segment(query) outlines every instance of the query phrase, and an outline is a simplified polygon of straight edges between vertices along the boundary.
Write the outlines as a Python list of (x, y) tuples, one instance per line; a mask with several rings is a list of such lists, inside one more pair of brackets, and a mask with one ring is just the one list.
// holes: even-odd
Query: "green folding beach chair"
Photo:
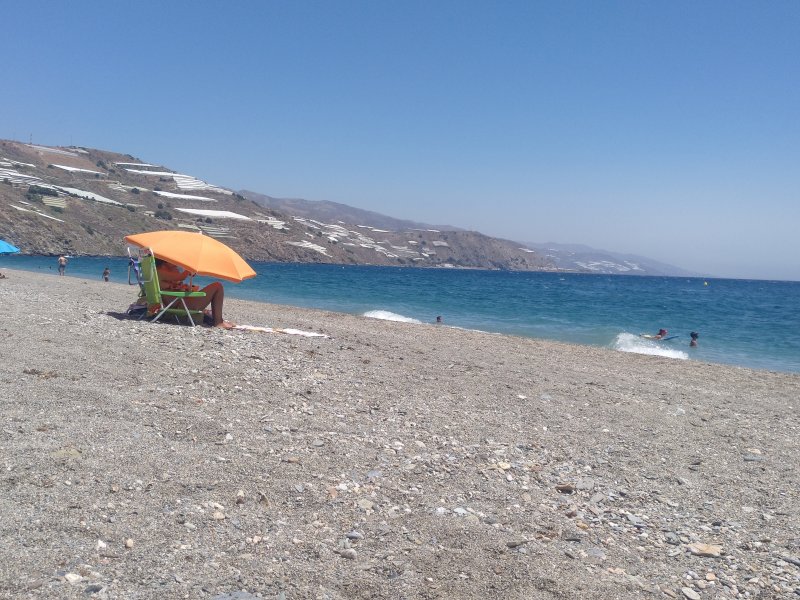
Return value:
[(142, 275), (143, 285), (148, 307), (147, 317), (154, 315), (151, 322), (156, 322), (165, 314), (175, 316), (176, 320), (182, 317), (187, 317), (192, 325), (196, 325), (193, 316), (200, 317), (201, 323), (203, 311), (189, 309), (184, 298), (205, 297), (205, 292), (199, 291), (183, 291), (161, 290), (155, 263), (155, 259), (151, 254), (141, 258), (140, 267)]

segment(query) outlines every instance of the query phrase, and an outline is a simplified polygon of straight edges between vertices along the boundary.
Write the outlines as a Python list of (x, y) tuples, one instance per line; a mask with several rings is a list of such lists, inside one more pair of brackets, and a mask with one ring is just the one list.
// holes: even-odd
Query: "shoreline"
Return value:
[[(788, 279), (727, 277), (712, 275), (665, 275), (626, 273), (605, 273), (580, 271), (560, 268), (550, 269), (522, 270), (512, 272), (537, 273), (548, 273), (603, 277), (616, 277), (667, 278), (705, 280), (712, 281), (739, 281), (773, 283), (800, 283), (800, 280)], [(407, 269), (485, 271), (489, 272), (502, 271), (508, 271), (508, 269), (481, 267), (468, 267), (457, 265), (434, 265), (426, 266), (402, 264), (383, 265), (364, 263), (289, 263), (273, 261), (252, 261), (268, 264), (325, 264), (333, 266), (369, 267)], [(127, 255), (70, 254), (71, 257), (86, 258), (103, 258), (125, 260), (129, 259)], [(28, 254), (20, 252), (13, 255), (34, 258), (38, 257), (51, 258), (59, 256), (59, 254)]]
[(328, 339), (132, 321), (122, 315), (134, 295), (126, 284), (16, 271), (0, 284), (5, 319), (0, 324), (0, 382), (3, 424), (0, 440), (4, 485), (0, 487), (0, 596), (146, 598), (284, 597), (289, 598), (632, 598), (669, 597), (736, 598), (791, 594), (800, 587), (800, 375), (632, 354), (581, 345), (391, 321), (227, 298), (224, 316), (237, 323), (320, 332)]
[[(636, 329), (626, 326), (613, 330), (584, 323), (574, 331), (567, 327), (563, 330), (548, 330), (536, 331), (524, 323), (515, 328), (512, 322), (501, 319), (495, 323), (490, 315), (467, 312), (456, 317), (451, 324), (445, 319), (447, 326), (512, 336), (525, 339), (545, 340), (610, 349), (620, 352), (665, 356), (677, 360), (685, 360), (763, 370), (771, 372), (800, 374), (796, 361), (787, 354), (780, 354), (757, 345), (752, 348), (746, 346), (731, 347), (722, 339), (717, 339), (715, 344), (708, 346), (702, 342), (700, 348), (690, 349), (682, 340), (672, 341), (661, 345), (640, 341)], [(362, 316), (369, 312), (392, 312), (379, 308), (383, 305), (379, 303), (366, 308), (346, 297), (338, 298), (338, 302), (326, 302), (320, 299), (292, 297), (291, 292), (281, 294), (279, 289), (280, 301), (291, 307), (340, 311), (345, 314)], [(237, 285), (225, 286), (228, 297), (270, 305), (276, 300), (263, 299), (263, 293), (258, 287), (262, 282), (250, 289), (244, 281), (244, 288)], [(86, 272), (90, 264), (77, 265), (78, 274), (68, 272), (67, 276), (90, 280), (99, 277), (93, 272)], [(112, 282), (124, 281), (127, 268), (127, 259), (123, 259), (124, 265), (112, 265)], [(428, 323), (432, 322), (419, 316), (419, 312), (404, 313), (395, 311), (399, 318), (394, 320), (408, 319)], [(46, 273), (55, 271), (42, 264), (40, 268), (27, 271), (33, 273)], [(271, 263), (278, 268), (285, 267), (285, 263)], [(92, 261), (103, 263), (102, 258), (92, 257)], [(342, 265), (327, 265), (338, 270)], [(680, 283), (685, 278), (671, 278)], [(369, 267), (354, 265), (356, 269)], [(325, 304), (332, 304), (332, 308), (326, 308)], [(376, 267), (382, 270), (386, 267)]]

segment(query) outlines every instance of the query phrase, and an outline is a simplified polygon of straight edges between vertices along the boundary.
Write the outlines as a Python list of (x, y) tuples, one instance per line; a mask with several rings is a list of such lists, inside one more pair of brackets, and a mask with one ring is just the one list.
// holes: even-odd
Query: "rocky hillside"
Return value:
[(562, 270), (588, 273), (663, 276), (685, 276), (692, 277), (701, 275), (682, 268), (637, 255), (617, 253), (577, 244), (540, 243), (528, 242), (523, 245), (539, 252), (546, 260)]
[[(522, 247), (532, 250), (548, 264), (561, 271), (584, 273), (665, 276), (698, 276), (698, 274), (642, 256), (618, 253), (577, 244), (522, 242), (513, 242), (511, 248), (515, 251)], [(242, 189), (240, 194), (264, 207), (280, 212), (329, 223), (341, 222), (358, 223), (375, 228), (400, 231), (437, 229), (445, 233), (464, 231), (451, 225), (432, 225), (399, 219), (335, 202), (277, 198)], [(456, 253), (469, 263), (477, 259), (471, 254), (477, 247), (463, 247)], [(504, 243), (493, 249), (502, 256), (508, 246)], [(496, 240), (482, 240), (480, 247), (493, 246)], [(500, 263), (513, 262), (515, 253)], [(461, 235), (455, 238), (461, 241)]]
[(436, 229), (442, 231), (463, 231), (462, 229), (449, 225), (433, 225), (395, 218), (375, 212), (361, 209), (344, 204), (325, 200), (314, 201), (297, 198), (278, 198), (246, 190), (239, 190), (240, 194), (249, 200), (253, 200), (260, 205), (282, 213), (331, 223), (341, 221), (348, 223), (359, 223), (381, 229), (386, 229), (394, 231)]
[(193, 229), (220, 239), (249, 259), (282, 262), (320, 262), (346, 264), (401, 265), (526, 270), (551, 270), (556, 268), (539, 253), (514, 242), (496, 239), (474, 232), (413, 228), (383, 229), (357, 222), (326, 222), (266, 208), (238, 194), (188, 175), (126, 155), (86, 148), (47, 147), (11, 141), (0, 141), (0, 239), (6, 239), (28, 254), (125, 255), (125, 234), (164, 229)]

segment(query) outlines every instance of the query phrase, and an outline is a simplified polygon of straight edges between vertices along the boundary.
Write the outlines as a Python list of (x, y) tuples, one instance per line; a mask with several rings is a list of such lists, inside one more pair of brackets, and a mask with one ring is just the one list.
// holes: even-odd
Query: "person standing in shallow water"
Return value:
[(65, 273), (65, 269), (68, 261), (66, 257), (67, 256), (61, 255), (58, 258), (58, 267), (59, 275), (63, 277)]
[(690, 336), (691, 340), (689, 346), (692, 347), (697, 347), (698, 345), (697, 338), (698, 340), (699, 335), (698, 333), (694, 331), (690, 333)]
[(103, 281), (108, 282), (110, 279), (110, 270), (108, 266), (106, 266), (102, 274)]

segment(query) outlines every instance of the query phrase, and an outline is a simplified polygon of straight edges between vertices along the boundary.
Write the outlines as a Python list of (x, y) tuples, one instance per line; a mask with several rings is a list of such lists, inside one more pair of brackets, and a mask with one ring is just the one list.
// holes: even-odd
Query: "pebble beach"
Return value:
[[(227, 299), (224, 317), (237, 323), (277, 329), (273, 332), (216, 329), (130, 319), (124, 312), (137, 293), (126, 285), (4, 269), (0, 287), (0, 468), (0, 598), (207, 598), (216, 600), (396, 598), (451, 599), (800, 598), (800, 376), (427, 325), (381, 321), (352, 315)], [(293, 336), (283, 329), (319, 333), (325, 337)]]

